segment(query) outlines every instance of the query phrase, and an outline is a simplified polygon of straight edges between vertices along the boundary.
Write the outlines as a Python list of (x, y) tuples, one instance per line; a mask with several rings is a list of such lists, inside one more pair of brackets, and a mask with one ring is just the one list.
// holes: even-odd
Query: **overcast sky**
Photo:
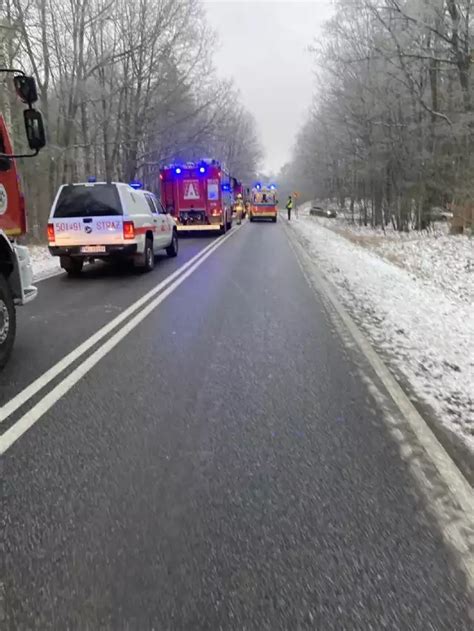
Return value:
[(256, 118), (259, 134), (265, 150), (264, 169), (276, 172), (289, 160), (296, 133), (309, 107), (313, 90), (312, 79), (312, 61), (307, 49), (320, 32), (321, 26), (331, 13), (331, 0), (313, 0), (309, 1), (289, 0), (285, 1), (269, 0), (204, 0), (210, 25), (219, 33), (219, 42), (216, 48), (215, 63), (221, 76), (232, 77), (242, 94), (244, 103)]

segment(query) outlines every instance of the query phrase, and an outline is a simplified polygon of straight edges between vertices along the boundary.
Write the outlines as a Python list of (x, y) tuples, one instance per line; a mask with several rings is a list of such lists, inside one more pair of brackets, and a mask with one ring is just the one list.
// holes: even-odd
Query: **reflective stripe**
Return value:
[(214, 231), (221, 230), (221, 226), (219, 224), (203, 225), (179, 225), (178, 223), (177, 230), (180, 231)]

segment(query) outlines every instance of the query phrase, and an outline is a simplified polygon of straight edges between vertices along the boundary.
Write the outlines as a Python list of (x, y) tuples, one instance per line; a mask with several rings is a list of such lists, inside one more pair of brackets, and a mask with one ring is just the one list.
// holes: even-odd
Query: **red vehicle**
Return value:
[(232, 225), (232, 201), (231, 178), (223, 166), (216, 160), (204, 160), (198, 163), (191, 162), (166, 166), (160, 170), (161, 201), (167, 211), (172, 214), (176, 221), (178, 231), (217, 231), (224, 234)]
[(18, 71), (6, 70), (14, 74), (14, 83), (18, 96), (28, 107), (23, 113), (28, 144), (33, 153), (14, 155), (5, 119), (0, 113), (0, 370), (6, 364), (12, 349), (16, 332), (16, 320), (15, 307), (26, 303), (35, 298), (38, 290), (32, 285), (33, 277), (32, 268), (27, 247), (16, 245), (15, 238), (26, 233), (26, 213), (24, 199), (19, 186), (19, 179), (15, 159), (35, 156), (45, 144), (45, 136), (41, 114), (31, 106), (37, 99), (36, 86), (33, 78), (24, 75)]

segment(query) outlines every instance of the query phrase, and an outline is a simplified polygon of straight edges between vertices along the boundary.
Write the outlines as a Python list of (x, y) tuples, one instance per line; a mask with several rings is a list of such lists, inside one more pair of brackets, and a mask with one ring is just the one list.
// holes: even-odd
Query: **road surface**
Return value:
[[(106, 352), (102, 347), (114, 330), (73, 361), (4, 420), (3, 431), (13, 427), (34, 408), (36, 421), (10, 444), (4, 455), (3, 629), (171, 629), (318, 629), (383, 629), (458, 630), (470, 628), (466, 580), (383, 420), (384, 410), (376, 403), (357, 367), (357, 354), (344, 346), (319, 296), (307, 283), (281, 224), (245, 224), (226, 239), (143, 319)], [(38, 300), (20, 312), (18, 342), (12, 361), (1, 376), (0, 405), (5, 405), (74, 349), (214, 241), (210, 238), (182, 240), (178, 259), (161, 259), (153, 272), (145, 276), (94, 265), (77, 280), (58, 275), (41, 283)], [(75, 370), (97, 350), (99, 359), (78, 379)], [(63, 383), (74, 371), (72, 386), (62, 392)]]

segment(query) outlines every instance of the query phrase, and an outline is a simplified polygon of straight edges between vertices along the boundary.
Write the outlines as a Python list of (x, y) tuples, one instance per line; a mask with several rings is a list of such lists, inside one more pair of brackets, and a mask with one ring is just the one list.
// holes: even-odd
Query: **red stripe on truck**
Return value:
[(135, 235), (143, 235), (150, 231), (154, 233), (158, 230), (157, 229), (156, 226), (146, 226), (144, 227), (135, 227)]

